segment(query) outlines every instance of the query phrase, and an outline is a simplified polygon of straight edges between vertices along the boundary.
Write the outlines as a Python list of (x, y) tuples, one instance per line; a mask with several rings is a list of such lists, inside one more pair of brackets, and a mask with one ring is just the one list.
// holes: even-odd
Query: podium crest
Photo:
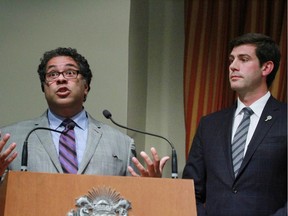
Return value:
[(102, 186), (103, 187), (94, 188), (90, 191), (88, 191), (88, 194), (80, 197), (76, 199), (75, 207), (76, 205), (77, 209), (72, 210), (68, 212), (67, 216), (128, 216), (128, 212), (131, 207), (131, 202), (121, 197), (120, 193), (110, 187)]

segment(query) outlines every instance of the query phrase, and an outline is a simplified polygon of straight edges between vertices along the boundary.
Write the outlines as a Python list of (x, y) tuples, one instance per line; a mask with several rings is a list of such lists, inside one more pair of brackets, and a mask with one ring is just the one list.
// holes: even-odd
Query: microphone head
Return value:
[(70, 121), (72, 122), (68, 123), (66, 127), (70, 130), (74, 128), (76, 125), (74, 121)]
[(107, 110), (103, 110), (103, 115), (108, 119), (110, 119), (112, 116), (112, 114)]

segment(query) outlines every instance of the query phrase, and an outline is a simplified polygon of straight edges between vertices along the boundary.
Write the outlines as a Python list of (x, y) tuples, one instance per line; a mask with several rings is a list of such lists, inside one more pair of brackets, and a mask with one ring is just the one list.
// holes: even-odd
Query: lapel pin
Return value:
[(265, 120), (266, 121), (270, 121), (272, 118), (272, 116), (268, 115)]

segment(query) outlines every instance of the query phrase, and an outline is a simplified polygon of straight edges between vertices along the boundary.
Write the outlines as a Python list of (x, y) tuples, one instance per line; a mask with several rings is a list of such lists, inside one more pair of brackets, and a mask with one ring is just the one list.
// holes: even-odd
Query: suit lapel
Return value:
[[(271, 127), (277, 120), (280, 117), (278, 113), (277, 114), (278, 106), (276, 102), (275, 104), (275, 100), (272, 96), (267, 102), (266, 106), (265, 106), (260, 118), (257, 126), (248, 147), (246, 154), (244, 158), (238, 174), (239, 177), (241, 173), (245, 168), (251, 159), (258, 146), (259, 146), (266, 135), (269, 131)], [(269, 120), (268, 121), (266, 120), (269, 115), (273, 118)]]
[(102, 133), (99, 129), (101, 128), (100, 124), (95, 123), (97, 122), (92, 122), (92, 120), (90, 116), (88, 114), (88, 132), (87, 143), (86, 148), (84, 153), (85, 157), (84, 156), (79, 166), (78, 173), (79, 174), (85, 173), (84, 172), (91, 159), (95, 153), (97, 147), (99, 143), (99, 141), (102, 135)]
[(223, 127), (220, 127), (224, 129), (218, 134), (224, 138), (222, 138), (223, 142), (223, 148), (229, 171), (230, 174), (232, 178), (234, 178), (233, 163), (232, 164), (231, 148), (231, 144), (232, 126), (234, 117), (234, 113), (236, 108), (236, 104), (233, 108), (227, 110), (223, 117)]
[[(58, 154), (55, 147), (52, 136), (50, 131), (44, 130), (36, 130), (35, 133), (37, 136), (41, 144), (49, 156), (51, 160), (56, 168), (58, 172), (63, 172), (58, 158)], [(48, 117), (47, 119), (47, 114), (45, 111), (45, 114), (40, 117), (40, 121), (36, 123), (35, 122), (35, 127), (44, 127), (49, 128)]]
[[(84, 154), (85, 156), (79, 166), (78, 173), (82, 174), (85, 170), (95, 152), (102, 134), (102, 132), (98, 129), (100, 128), (100, 124), (98, 124), (92, 120), (90, 116), (88, 114), (88, 132), (87, 143), (86, 148)], [(46, 130), (36, 130), (35, 133), (37, 136), (39, 140), (39, 142), (43, 147), (49, 156), (55, 167), (59, 173), (63, 172), (61, 165), (59, 161), (58, 154), (54, 145), (52, 136), (50, 132)], [(45, 112), (46, 113), (42, 115), (39, 120), (35, 122), (34, 127), (44, 127), (49, 128), (48, 118), (47, 117), (47, 113)]]

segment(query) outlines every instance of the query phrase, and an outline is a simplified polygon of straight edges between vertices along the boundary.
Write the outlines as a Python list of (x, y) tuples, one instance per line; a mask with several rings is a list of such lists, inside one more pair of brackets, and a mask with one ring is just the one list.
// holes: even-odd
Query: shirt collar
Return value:
[[(77, 127), (83, 130), (85, 130), (87, 127), (87, 122), (88, 120), (86, 111), (83, 108), (82, 111), (77, 114), (71, 118), (75, 123)], [(49, 109), (48, 110), (48, 115), (47, 113), (49, 124), (50, 124), (50, 128), (55, 129), (59, 129), (61, 124), (65, 118), (62, 117), (57, 115), (54, 113)]]
[[(253, 111), (255, 115), (256, 115), (259, 119), (265, 106), (268, 100), (271, 95), (272, 94), (268, 91), (267, 93), (252, 104), (249, 106)], [(245, 104), (244, 105), (238, 97), (237, 102), (237, 108), (235, 112), (235, 116), (239, 115), (243, 108), (246, 107)]]

